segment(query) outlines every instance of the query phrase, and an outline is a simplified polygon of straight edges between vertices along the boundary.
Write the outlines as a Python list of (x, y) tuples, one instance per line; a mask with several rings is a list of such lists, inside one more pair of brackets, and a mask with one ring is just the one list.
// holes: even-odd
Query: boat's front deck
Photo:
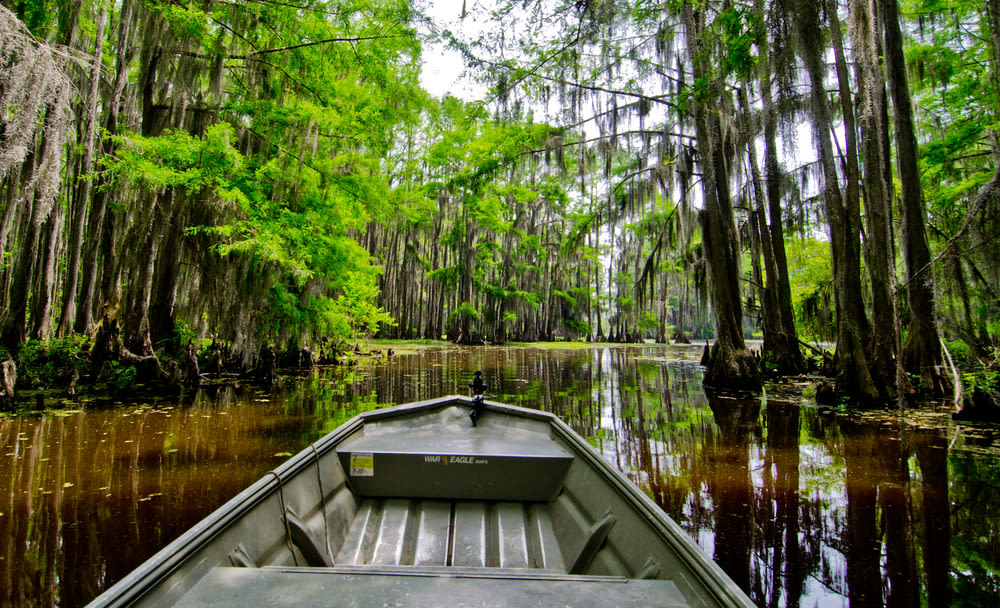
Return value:
[(548, 504), (541, 503), (385, 499), (365, 498), (360, 504), (349, 531), (334, 561), (335, 565), (495, 567), (544, 569), (559, 573), (566, 571), (550, 518)]

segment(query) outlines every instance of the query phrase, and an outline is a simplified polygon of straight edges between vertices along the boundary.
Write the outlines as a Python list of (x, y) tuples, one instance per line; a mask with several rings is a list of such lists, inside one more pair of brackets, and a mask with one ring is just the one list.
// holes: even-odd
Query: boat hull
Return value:
[(461, 605), (490, 606), (548, 605), (547, 597), (571, 605), (753, 606), (746, 596), (663, 511), (565, 424), (552, 414), (486, 401), (477, 424), (467, 417), (474, 400), (454, 396), (363, 413), (300, 452), (217, 510), (92, 602), (91, 606), (246, 605), (332, 605), (379, 606), (399, 600), (410, 606)]

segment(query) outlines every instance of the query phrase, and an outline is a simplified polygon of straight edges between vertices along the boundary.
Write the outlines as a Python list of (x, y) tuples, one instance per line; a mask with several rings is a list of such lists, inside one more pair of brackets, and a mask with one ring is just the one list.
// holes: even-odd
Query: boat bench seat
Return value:
[(550, 518), (549, 505), (542, 503), (467, 501), (417, 500), (395, 498), (379, 499), (362, 499), (350, 528), (334, 561), (337, 566), (437, 566), (483, 568), (530, 568), (562, 573), (566, 571)]
[(521, 575), (507, 573), (453, 572), (448, 575), (416, 569), (409, 573), (375, 571), (365, 572), (331, 568), (249, 568), (215, 567), (174, 604), (179, 607), (203, 606), (245, 608), (259, 606), (335, 606), (348, 605), (360, 608), (404, 605), (413, 607), (464, 606), (500, 607), (507, 606), (629, 606), (655, 608), (677, 608), (690, 606), (672, 580), (632, 580), (614, 577), (551, 575), (529, 571)]
[(536, 421), (525, 421), (521, 426), (501, 425), (486, 414), (476, 426), (472, 426), (466, 413), (461, 408), (449, 408), (441, 412), (414, 419), (412, 426), (383, 428), (376, 422), (367, 423), (362, 431), (342, 442), (336, 450), (351, 490), (356, 496), (365, 497), (495, 501), (524, 501), (547, 502), (553, 500), (562, 487), (574, 457), (552, 439), (548, 424)]

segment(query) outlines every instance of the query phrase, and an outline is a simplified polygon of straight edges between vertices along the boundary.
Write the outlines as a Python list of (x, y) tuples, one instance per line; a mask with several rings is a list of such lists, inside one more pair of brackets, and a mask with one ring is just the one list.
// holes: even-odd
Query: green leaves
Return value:
[[(152, 81), (152, 103), (171, 108), (167, 125), (183, 123), (185, 128), (145, 128), (158, 136), (116, 133), (117, 155), (103, 161), (117, 188), (127, 187), (136, 207), (164, 198), (179, 206), (175, 216), (188, 224), (177, 226), (204, 258), (193, 261), (194, 268), (244, 268), (235, 291), (246, 299), (233, 304), (244, 312), (224, 314), (261, 323), (258, 339), (303, 344), (321, 336), (342, 338), (374, 332), (393, 321), (377, 304), (379, 269), (357, 241), (372, 219), (388, 219), (401, 199), (414, 199), (412, 191), (397, 192), (390, 169), (400, 151), (398, 133), (416, 121), (426, 99), (417, 84), (420, 50), (407, 1), (371, 2), (367, 0), (319, 1), (304, 7), (271, 3), (192, 5), (153, 2), (148, 20), (163, 36), (159, 63), (142, 76)], [(257, 328), (224, 327), (233, 321), (193, 311), (221, 336), (257, 334)]]
[(201, 38), (209, 33), (209, 23), (211, 15), (192, 5), (185, 6), (171, 3), (153, 3), (153, 10), (157, 11), (170, 25), (175, 35), (179, 37)]
[(720, 65), (719, 70), (723, 77), (730, 75), (735, 75), (742, 79), (751, 79), (758, 59), (754, 53), (754, 48), (757, 43), (756, 36), (757, 26), (761, 16), (747, 9), (732, 6), (720, 12), (714, 24), (719, 34), (718, 38), (720, 47)]
[(478, 320), (480, 317), (480, 313), (468, 302), (463, 302), (454, 309), (450, 315), (450, 319), (468, 318), (474, 320)]
[(234, 183), (243, 164), (243, 158), (231, 145), (234, 136), (232, 127), (225, 123), (217, 123), (207, 129), (203, 138), (197, 138), (184, 131), (172, 130), (159, 137), (145, 137), (135, 134), (126, 134), (116, 138), (119, 145), (119, 151), (115, 158), (105, 158), (105, 163), (108, 168), (134, 185), (151, 190), (173, 187), (181, 188), (188, 194), (198, 194), (205, 190), (225, 200), (243, 199)]

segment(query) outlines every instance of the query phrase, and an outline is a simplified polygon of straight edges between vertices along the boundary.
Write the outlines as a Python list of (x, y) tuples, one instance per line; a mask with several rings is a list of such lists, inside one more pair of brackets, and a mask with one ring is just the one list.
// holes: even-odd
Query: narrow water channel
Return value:
[(79, 410), (0, 419), (0, 606), (82, 606), (181, 533), (293, 453), (363, 409), (465, 392), (472, 371), (483, 370), (492, 398), (557, 413), (654, 498), (760, 606), (994, 605), (1000, 592), (1000, 426), (956, 425), (946, 410), (897, 413), (840, 414), (821, 411), (793, 384), (751, 401), (708, 395), (701, 389), (700, 349), (659, 346), (583, 347), (412, 347), (384, 359), (287, 378), (271, 393), (252, 387), (221, 386), (172, 400), (111, 406), (81, 404)]

